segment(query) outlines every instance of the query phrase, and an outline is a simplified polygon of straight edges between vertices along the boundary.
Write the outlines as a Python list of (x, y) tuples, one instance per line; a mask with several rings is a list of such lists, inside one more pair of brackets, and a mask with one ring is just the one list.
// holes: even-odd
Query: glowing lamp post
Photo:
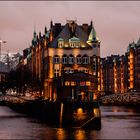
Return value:
[(7, 42), (0, 39), (0, 61), (1, 59), (1, 51), (2, 43), (6, 43)]

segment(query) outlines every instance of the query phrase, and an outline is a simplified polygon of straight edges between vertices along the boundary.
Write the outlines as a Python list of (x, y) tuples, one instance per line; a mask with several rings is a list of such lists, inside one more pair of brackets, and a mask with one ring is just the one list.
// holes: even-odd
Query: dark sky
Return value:
[(52, 19), (54, 23), (57, 22), (64, 24), (66, 23), (66, 19), (77, 19), (77, 23), (80, 24), (86, 23), (90, 24), (91, 19), (92, 20), (97, 34), (101, 41), (101, 56), (104, 56), (114, 54), (124, 54), (126, 50), (129, 43), (133, 41), (137, 41), (140, 36), (140, 2), (138, 1), (108, 1), (88, 1), (90, 2), (84, 1), (44, 1), (41, 2), (37, 1), (14, 1), (16, 2), (10, 1), (0, 1), (0, 38), (7, 41), (7, 43), (2, 45), (2, 51), (5, 52), (8, 50), (11, 52), (22, 52), (22, 50), (30, 46), (33, 35), (34, 27), (35, 25), (37, 33), (41, 31), (43, 35), (45, 25), (49, 29), (50, 20)]

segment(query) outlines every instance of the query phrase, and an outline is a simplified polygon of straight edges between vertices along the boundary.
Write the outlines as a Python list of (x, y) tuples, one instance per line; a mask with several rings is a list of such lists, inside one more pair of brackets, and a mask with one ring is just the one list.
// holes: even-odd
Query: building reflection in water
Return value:
[(77, 129), (74, 134), (74, 138), (77, 139), (81, 139), (79, 140), (86, 139), (86, 137), (85, 132), (86, 134), (85, 130)]
[(62, 128), (58, 128), (56, 134), (56, 139), (60, 139), (61, 140), (66, 139), (66, 133), (64, 129)]

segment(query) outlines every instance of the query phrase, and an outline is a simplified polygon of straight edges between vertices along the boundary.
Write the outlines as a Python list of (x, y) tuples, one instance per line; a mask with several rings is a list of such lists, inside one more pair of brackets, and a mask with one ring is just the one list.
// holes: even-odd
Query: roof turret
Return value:
[(91, 41), (96, 41), (97, 39), (96, 31), (95, 30), (93, 26), (92, 28), (88, 38), (88, 41), (93, 42)]
[(137, 42), (137, 46), (140, 46), (140, 36)]

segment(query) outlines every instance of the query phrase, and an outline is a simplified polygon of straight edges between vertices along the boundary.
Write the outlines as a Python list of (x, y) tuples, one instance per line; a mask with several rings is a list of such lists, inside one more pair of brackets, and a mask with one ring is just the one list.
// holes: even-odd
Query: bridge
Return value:
[(129, 92), (131, 93), (120, 94), (116, 94), (108, 95), (100, 97), (100, 102), (104, 105), (140, 105), (140, 92)]

